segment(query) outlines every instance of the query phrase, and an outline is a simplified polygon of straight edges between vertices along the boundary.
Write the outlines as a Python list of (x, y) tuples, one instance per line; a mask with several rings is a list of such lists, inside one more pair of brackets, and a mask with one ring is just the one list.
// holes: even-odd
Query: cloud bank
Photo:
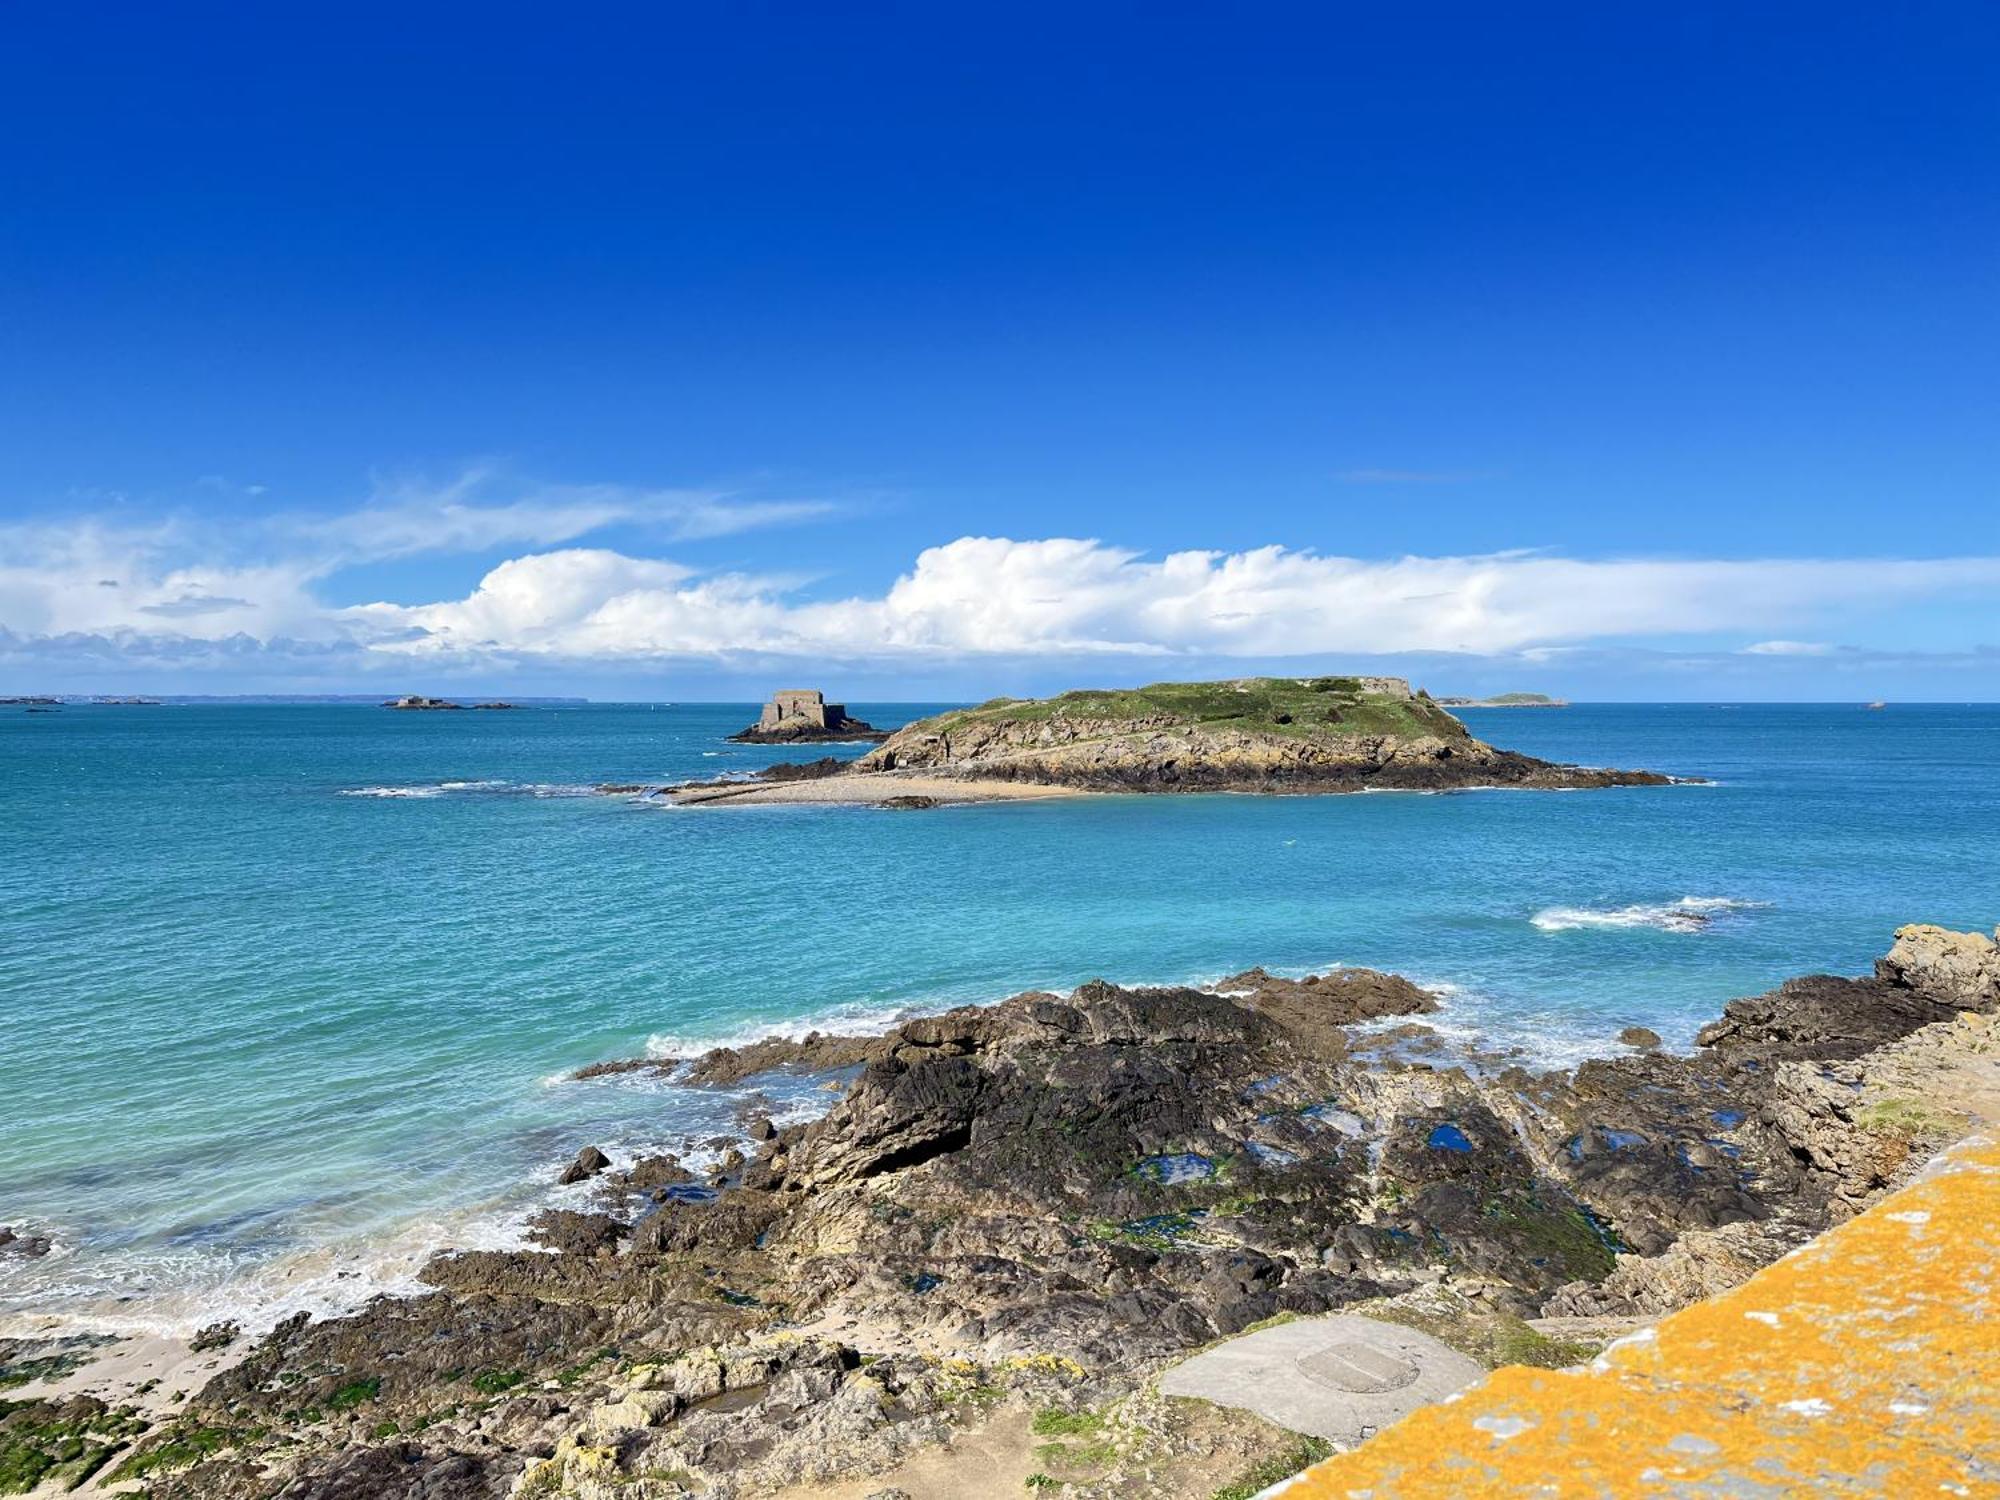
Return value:
[(734, 652), (852, 660), (936, 656), (1272, 656), (1420, 652), (1505, 653), (1543, 646), (1664, 635), (1756, 631), (1844, 611), (2000, 588), (2000, 559), (1905, 561), (1587, 561), (1541, 556), (1343, 558), (1272, 546), (1242, 552), (1186, 551), (1155, 560), (1092, 540), (967, 537), (925, 550), (883, 594), (817, 602), (795, 599), (789, 582), (742, 575), (701, 576), (679, 565), (585, 548), (526, 555), (495, 568), (467, 598), (406, 607), (375, 605), (344, 612), (342, 623), (383, 650), (414, 655), (500, 652), (583, 657), (722, 657)]
[[(677, 557), (574, 544), (616, 526), (669, 546), (822, 515), (820, 501), (743, 502), (709, 492), (554, 486), (496, 498), (478, 475), (440, 491), (385, 491), (345, 515), (271, 514), (232, 529), (179, 517), (131, 524), (101, 518), (0, 527), (0, 661), (210, 665), (239, 671), (263, 653), (351, 674), (541, 665), (796, 660), (898, 668), (997, 658), (1157, 660), (1164, 676), (1175, 662), (1450, 653), (1549, 661), (1564, 652), (1681, 640), (1759, 658), (1826, 656), (1838, 649), (1804, 637), (1911, 604), (1977, 600), (1963, 615), (1969, 630), (1993, 629), (2000, 557), (1909, 559), (1579, 559), (1536, 553), (1355, 559), (1273, 544), (1241, 551), (1188, 550), (1155, 557), (1093, 539), (965, 536), (921, 551), (885, 589), (842, 593), (794, 573), (712, 570)], [(327, 603), (327, 581), (353, 566), (428, 553), (467, 555), (515, 550), (462, 595), (419, 602)], [(1970, 635), (1952, 648), (1978, 651)]]

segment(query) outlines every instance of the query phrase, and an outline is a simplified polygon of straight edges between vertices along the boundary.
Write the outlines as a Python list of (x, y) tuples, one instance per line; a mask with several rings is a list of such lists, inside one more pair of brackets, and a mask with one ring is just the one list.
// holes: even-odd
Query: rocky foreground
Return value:
[(1035, 1486), (1086, 1496), (1213, 1495), (1239, 1471), (1274, 1479), (1317, 1454), (1247, 1417), (1166, 1403), (1147, 1382), (1185, 1352), (1273, 1317), (1354, 1309), (1424, 1327), (1483, 1362), (1572, 1363), (1613, 1331), (1733, 1284), (1868, 1201), (1994, 1105), (2000, 949), (1984, 937), (1911, 926), (1868, 978), (1812, 976), (1728, 1005), (1690, 1057), (1666, 1055), (1637, 1033), (1630, 1053), (1552, 1074), (1449, 1048), (1420, 1021), (1437, 1001), (1407, 980), (1356, 969), (1298, 981), (1251, 970), (1210, 989), (1123, 989), (1103, 982), (908, 1022), (886, 1036), (775, 1041), (677, 1064), (602, 1064), (590, 1076), (654, 1067), (679, 1088), (741, 1087), (775, 1071), (824, 1071), (843, 1091), (823, 1119), (783, 1130), (753, 1118), (742, 1153), (700, 1178), (669, 1156), (615, 1164), (586, 1149), (570, 1175), (598, 1183), (598, 1207), (543, 1216), (540, 1252), (468, 1252), (432, 1262), (427, 1296), (381, 1300), (349, 1318), (284, 1324), (163, 1422), (82, 1400), (18, 1402), (0, 1415), (0, 1473), (120, 1476), (163, 1500), (720, 1496), (868, 1494), (979, 1434), (985, 1456), (928, 1493), (998, 1493), (980, 1475), (1009, 1431)]

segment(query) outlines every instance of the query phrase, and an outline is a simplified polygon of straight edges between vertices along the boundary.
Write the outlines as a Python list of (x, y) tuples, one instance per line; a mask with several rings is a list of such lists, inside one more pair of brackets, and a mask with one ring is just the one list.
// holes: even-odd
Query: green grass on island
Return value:
[(979, 724), (1033, 723), (1061, 719), (1098, 722), (1167, 718), (1186, 724), (1241, 729), (1303, 739), (1320, 735), (1464, 738), (1466, 728), (1422, 691), (1412, 696), (1371, 688), (1364, 679), (1347, 675), (1306, 678), (1249, 678), (1216, 682), (1163, 683), (1123, 690), (1079, 690), (1044, 699), (999, 698), (924, 721), (923, 728), (941, 732)]

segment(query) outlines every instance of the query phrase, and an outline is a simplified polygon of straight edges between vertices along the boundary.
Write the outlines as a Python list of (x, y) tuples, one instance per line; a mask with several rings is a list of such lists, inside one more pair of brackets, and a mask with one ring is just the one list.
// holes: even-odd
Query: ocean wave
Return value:
[(463, 779), (401, 786), (372, 786), (342, 789), (337, 795), (357, 797), (401, 799), (430, 799), (449, 795), (470, 794), (487, 794), (538, 797), (583, 797), (595, 795), (595, 787), (585, 784), (553, 783), (519, 783), (503, 779)]
[(713, 1032), (679, 1033), (656, 1033), (648, 1037), (644, 1052), (651, 1058), (691, 1058), (724, 1046), (739, 1049), (769, 1039), (801, 1040), (811, 1032), (838, 1035), (882, 1035), (909, 1020), (977, 1001), (940, 1001), (934, 1003), (904, 1002), (897, 1003), (847, 1002), (795, 1019), (747, 1022)]
[(1647, 928), (1676, 933), (1698, 933), (1707, 929), (1720, 916), (1765, 907), (1768, 903), (1733, 898), (1687, 896), (1671, 902), (1653, 904), (1639, 903), (1613, 908), (1598, 908), (1559, 906), (1545, 908), (1529, 918), (1532, 925), (1545, 932), (1593, 928), (1602, 929)]
[(352, 1313), (379, 1295), (410, 1296), (431, 1290), (419, 1277), (423, 1266), (441, 1250), (531, 1250), (525, 1236), (527, 1220), (540, 1204), (519, 1203), (505, 1210), (491, 1209), (423, 1218), (394, 1229), (297, 1249), (273, 1256), (209, 1247), (43, 1258), (6, 1282), (0, 1336), (49, 1336), (52, 1331), (185, 1338), (214, 1322), (235, 1321), (253, 1338), (301, 1311), (319, 1320)]

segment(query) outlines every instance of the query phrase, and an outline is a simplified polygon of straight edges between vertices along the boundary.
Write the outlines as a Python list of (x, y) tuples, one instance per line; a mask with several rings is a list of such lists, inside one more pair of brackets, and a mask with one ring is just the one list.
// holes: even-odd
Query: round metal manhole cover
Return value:
[(1297, 1360), (1298, 1367), (1308, 1378), (1326, 1387), (1353, 1393), (1381, 1393), (1395, 1390), (1415, 1382), (1420, 1372), (1416, 1365), (1396, 1354), (1363, 1343), (1342, 1342), (1329, 1345)]

